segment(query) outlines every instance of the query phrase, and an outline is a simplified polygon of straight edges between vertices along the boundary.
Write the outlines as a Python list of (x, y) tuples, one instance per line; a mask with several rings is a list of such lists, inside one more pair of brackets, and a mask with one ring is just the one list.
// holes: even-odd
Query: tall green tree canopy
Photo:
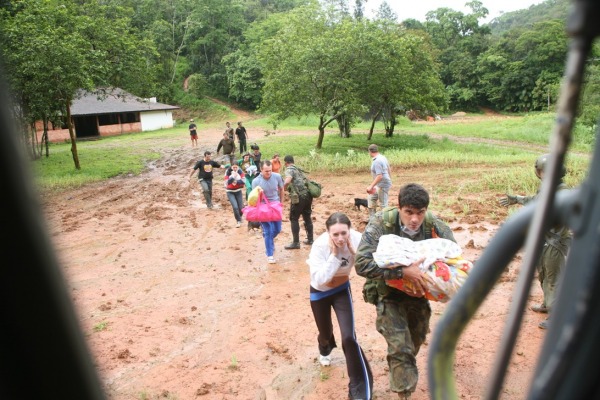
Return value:
[(471, 10), (471, 14), (467, 14), (447, 8), (441, 8), (428, 12), (426, 16), (425, 29), (430, 34), (432, 41), (439, 50), (439, 60), (442, 66), (441, 73), (442, 80), (445, 84), (452, 108), (457, 109), (475, 109), (482, 101), (482, 95), (479, 90), (478, 77), (475, 72), (475, 68), (478, 55), (488, 49), (490, 32), (488, 27), (479, 25), (479, 20), (487, 16), (488, 11), (479, 0), (474, 0), (466, 4)]
[(550, 95), (555, 102), (560, 80), (564, 72), (564, 68), (567, 50), (567, 38), (565, 30), (565, 22), (560, 20), (550, 20), (534, 24), (530, 29), (517, 29), (510, 31), (500, 40), (488, 50), (480, 55), (476, 69), (481, 81), (481, 90), (485, 95), (488, 102), (503, 110), (510, 111), (524, 111), (545, 109)]
[(322, 146), (325, 127), (342, 117), (351, 120), (368, 112), (381, 113), (384, 107), (396, 114), (402, 109), (417, 107), (432, 110), (444, 109), (445, 103), (443, 90), (429, 46), (423, 36), (406, 32), (392, 24), (344, 19), (332, 22), (327, 13), (307, 6), (291, 13), (277, 36), (266, 41), (261, 49), (260, 60), (265, 83), (264, 87), (262, 109), (273, 113), (276, 118), (314, 114), (319, 116), (317, 149)]
[[(151, 44), (137, 36), (131, 30), (126, 10), (119, 7), (107, 6), (95, 1), (87, 1), (80, 4), (64, 3), (54, 0), (21, 0), (16, 2), (11, 13), (3, 11), (1, 16), (0, 37), (2, 55), (5, 61), (9, 83), (16, 98), (24, 125), (39, 120), (68, 115), (70, 105), (79, 89), (95, 90), (97, 86), (118, 85), (126, 89), (136, 88), (142, 91), (153, 84), (152, 64), (147, 62), (146, 56), (154, 54)], [(75, 165), (79, 169), (75, 140), (72, 133), (72, 149)]]

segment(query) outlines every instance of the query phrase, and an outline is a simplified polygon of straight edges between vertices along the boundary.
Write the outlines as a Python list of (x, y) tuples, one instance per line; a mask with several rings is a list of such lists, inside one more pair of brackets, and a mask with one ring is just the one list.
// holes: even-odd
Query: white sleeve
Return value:
[(327, 233), (323, 233), (313, 244), (307, 262), (310, 268), (311, 285), (317, 289), (331, 281), (341, 264), (341, 260), (338, 259), (330, 252), (328, 240), (324, 240), (323, 235), (327, 235)]

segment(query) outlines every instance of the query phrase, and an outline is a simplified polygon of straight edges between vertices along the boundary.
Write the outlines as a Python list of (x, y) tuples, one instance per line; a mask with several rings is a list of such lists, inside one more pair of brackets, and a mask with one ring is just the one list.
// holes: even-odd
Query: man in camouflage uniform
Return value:
[(291, 202), (290, 213), (290, 220), (293, 239), (293, 242), (283, 247), (288, 250), (295, 249), (300, 249), (299, 235), (300, 229), (299, 218), (302, 216), (307, 235), (307, 239), (303, 243), (310, 246), (313, 242), (313, 225), (311, 216), (312, 212), (312, 198), (306, 186), (306, 178), (303, 172), (295, 166), (293, 155), (285, 155), (284, 160), (286, 169), (285, 170), (284, 191), (288, 190)]
[[(419, 268), (420, 260), (408, 266), (398, 265), (392, 269), (379, 268), (372, 255), (376, 252), (380, 237), (385, 234), (393, 234), (416, 241), (438, 237), (456, 241), (449, 227), (443, 222), (428, 211), (429, 199), (428, 193), (421, 185), (409, 184), (400, 189), (398, 197), (399, 208), (387, 208), (371, 217), (363, 235), (356, 255), (355, 266), (357, 274), (367, 278), (363, 290), (364, 300), (377, 306), (376, 328), (387, 340), (390, 389), (406, 400), (415, 391), (418, 379), (416, 356), (428, 333), (431, 310), (428, 300), (424, 297), (425, 282), (424, 277)], [(403, 278), (414, 284), (415, 292), (408, 294), (387, 285), (385, 281)]]
[[(560, 274), (564, 267), (566, 261), (566, 257), (571, 243), (571, 234), (567, 226), (554, 226), (545, 235), (545, 241), (540, 260), (537, 266), (538, 276), (543, 292), (543, 300), (542, 304), (530, 307), (532, 311), (540, 313), (549, 313), (554, 303)], [(537, 195), (531, 196), (519, 196), (507, 195), (499, 200), (500, 204), (504, 206), (508, 206), (514, 204), (525, 204), (535, 199)], [(536, 175), (541, 181), (548, 160), (549, 154), (539, 156), (534, 165)], [(561, 180), (556, 190), (562, 190), (568, 187), (561, 181), (567, 171), (563, 167), (561, 174)], [(547, 329), (548, 325), (548, 318), (537, 325), (542, 329)]]

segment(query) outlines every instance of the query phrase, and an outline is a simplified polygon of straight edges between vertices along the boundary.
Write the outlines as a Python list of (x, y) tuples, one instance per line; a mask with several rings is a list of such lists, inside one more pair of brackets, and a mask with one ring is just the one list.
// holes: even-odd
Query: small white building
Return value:
[[(135, 96), (119, 88), (110, 89), (100, 89), (96, 92), (80, 91), (72, 103), (71, 110), (75, 133), (78, 139), (83, 138), (104, 137), (136, 132), (148, 131), (174, 127), (172, 112), (180, 107), (157, 103), (156, 98), (144, 99)], [(65, 122), (62, 126), (50, 126), (48, 132), (48, 138), (50, 142), (59, 142), (69, 140), (70, 136)], [(39, 120), (35, 125), (39, 141), (43, 132), (43, 125)]]

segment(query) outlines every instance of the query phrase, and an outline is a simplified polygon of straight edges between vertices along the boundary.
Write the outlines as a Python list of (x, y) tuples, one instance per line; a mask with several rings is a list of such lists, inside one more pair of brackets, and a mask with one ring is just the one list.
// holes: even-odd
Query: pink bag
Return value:
[(262, 191), (260, 191), (258, 200), (256, 206), (247, 206), (242, 209), (243, 214), (247, 221), (258, 222), (263, 222), (282, 221), (282, 204), (278, 202), (270, 203)]

